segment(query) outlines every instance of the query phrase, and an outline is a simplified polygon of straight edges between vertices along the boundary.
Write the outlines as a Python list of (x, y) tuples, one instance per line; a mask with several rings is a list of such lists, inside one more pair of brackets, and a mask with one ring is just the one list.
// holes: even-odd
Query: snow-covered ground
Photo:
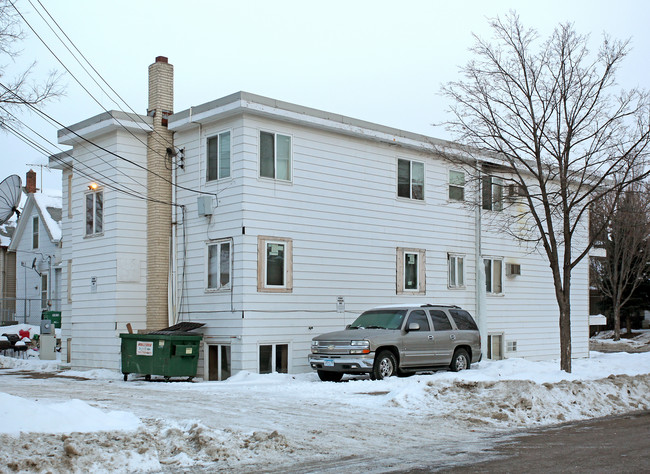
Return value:
[(314, 373), (294, 375), (241, 373), (223, 382), (193, 382), (155, 383), (136, 378), (123, 382), (121, 373), (103, 370), (80, 372), (58, 370), (58, 363), (0, 357), (0, 472), (197, 472), (223, 470), (231, 472), (337, 472), (361, 468), (370, 472), (386, 472), (428, 466), (444, 466), (485, 455), (497, 438), (522, 429), (568, 421), (650, 409), (650, 353), (591, 353), (589, 359), (574, 360), (572, 375), (559, 371), (557, 362), (532, 362), (519, 359), (482, 362), (461, 373), (444, 372), (378, 381), (361, 378), (347, 378), (345, 383), (322, 383)]

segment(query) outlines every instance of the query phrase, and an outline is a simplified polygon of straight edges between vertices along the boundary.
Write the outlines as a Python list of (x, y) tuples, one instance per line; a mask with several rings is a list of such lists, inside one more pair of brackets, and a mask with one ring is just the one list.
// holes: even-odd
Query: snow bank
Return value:
[(33, 401), (0, 392), (0, 433), (18, 435), (22, 432), (59, 433), (104, 431), (127, 431), (136, 429), (140, 423), (139, 419), (130, 413), (115, 411), (105, 412), (91, 406), (80, 400), (72, 400), (64, 402), (55, 402), (38, 400)]

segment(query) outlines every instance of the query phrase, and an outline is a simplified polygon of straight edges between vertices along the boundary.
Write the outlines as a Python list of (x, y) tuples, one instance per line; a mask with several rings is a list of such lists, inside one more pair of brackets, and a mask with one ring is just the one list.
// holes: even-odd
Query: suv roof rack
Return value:
[(420, 306), (423, 307), (447, 307), (451, 308), (460, 309), (460, 307), (456, 305), (440, 304), (432, 304), (428, 303), (430, 304), (424, 304)]

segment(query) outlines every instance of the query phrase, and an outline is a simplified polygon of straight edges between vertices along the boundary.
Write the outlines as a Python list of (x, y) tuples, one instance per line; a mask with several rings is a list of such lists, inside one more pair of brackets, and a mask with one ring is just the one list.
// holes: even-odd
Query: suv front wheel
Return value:
[(394, 355), (389, 351), (386, 350), (379, 353), (375, 359), (373, 369), (371, 373), (371, 379), (376, 380), (381, 380), (388, 377), (395, 375), (397, 368), (397, 364)]

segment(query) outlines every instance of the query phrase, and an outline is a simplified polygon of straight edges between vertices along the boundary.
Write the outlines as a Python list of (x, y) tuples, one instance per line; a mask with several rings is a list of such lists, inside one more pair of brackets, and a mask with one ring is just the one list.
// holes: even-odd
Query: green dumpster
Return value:
[[(186, 377), (190, 380), (196, 375), (199, 356), (199, 348), (203, 335), (177, 329), (188, 329), (188, 323), (180, 324), (167, 329), (143, 334), (120, 334), (121, 342), (121, 352), (122, 372), (126, 382), (128, 375), (133, 373), (145, 375), (145, 380), (150, 380), (152, 375), (159, 375), (168, 380), (172, 377)], [(193, 329), (203, 324), (190, 323)]]
[(42, 314), (42, 320), (48, 319), (51, 321), (55, 328), (61, 328), (61, 311), (51, 311), (47, 310), (49, 311), (43, 311)]

